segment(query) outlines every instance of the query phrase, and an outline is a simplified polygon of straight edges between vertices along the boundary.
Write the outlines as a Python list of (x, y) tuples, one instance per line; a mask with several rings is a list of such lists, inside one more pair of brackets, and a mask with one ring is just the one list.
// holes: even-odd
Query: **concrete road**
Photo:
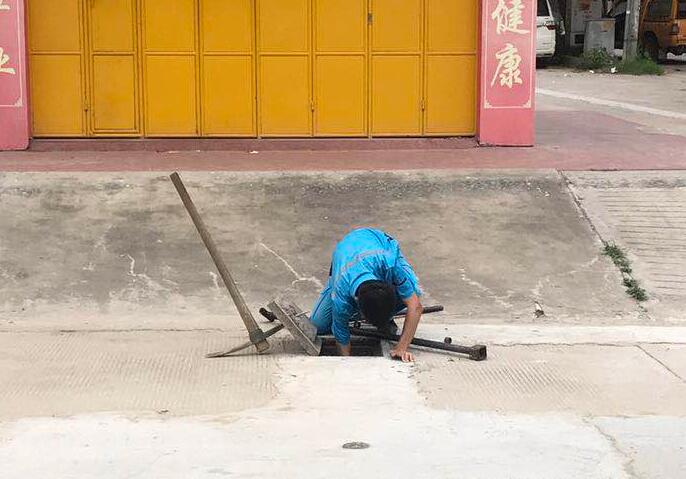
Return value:
[[(441, 354), (419, 352), (416, 365), (407, 365), (384, 358), (313, 358), (284, 354), (277, 338), (275, 355), (205, 360), (201, 354), (232, 338), (217, 332), (50, 333), (1, 333), (0, 391), (0, 464), (3, 478), (17, 479), (29, 477), (84, 478), (158, 477), (163, 478), (263, 477), (351, 477), (590, 478), (678, 478), (686, 474), (686, 380), (686, 328), (671, 327), (652, 332), (628, 326), (619, 335), (632, 334), (640, 344), (622, 345), (603, 327), (570, 335), (552, 332), (548, 337), (565, 345), (498, 345), (498, 336), (491, 336), (489, 361), (477, 363)], [(368, 449), (351, 450), (341, 447), (350, 442), (366, 442)]]
[[(386, 173), (183, 173), (185, 178), (253, 310), (281, 292), (308, 306), (326, 278), (329, 252), (339, 235), (356, 224), (382, 225), (397, 237), (420, 275), (427, 303), (443, 302), (447, 312), (426, 317), (418, 331), (427, 338), (488, 344), (490, 358), (478, 364), (455, 356), (419, 351), (417, 364), (407, 365), (384, 358), (306, 358), (284, 332), (274, 338), (271, 355), (207, 360), (204, 353), (237, 345), (246, 337), (208, 258), (167, 177), (160, 173), (3, 174), (0, 178), (0, 466), (3, 478), (240, 477), (337, 477), (604, 478), (674, 478), (686, 475), (686, 332), (678, 298), (664, 310), (665, 299), (640, 305), (624, 293), (619, 272), (599, 250), (618, 213), (593, 199), (620, 193), (646, 197), (645, 188), (659, 196), (658, 209), (681, 197), (683, 186), (677, 174), (645, 173), (629, 178), (615, 172), (579, 175), (551, 171), (445, 172), (426, 171)], [(652, 270), (636, 268), (638, 276), (653, 294)], [(354, 451), (341, 447), (356, 440), (370, 445)], [(534, 314), (535, 302), (546, 311), (541, 318)]]
[(546, 68), (537, 70), (537, 143), (540, 149), (553, 152), (559, 157), (574, 158), (575, 163), (585, 163), (578, 166), (559, 166), (564, 170), (623, 170), (658, 169), (668, 161), (673, 165), (667, 169), (685, 169), (686, 163), (686, 61), (673, 60), (671, 64), (665, 65), (666, 73), (662, 76), (637, 76), (580, 72), (558, 68)]
[[(554, 111), (571, 113), (584, 111), (595, 113), (609, 118), (639, 125), (641, 132), (686, 136), (686, 61), (673, 59), (664, 66), (666, 73), (662, 76), (640, 76), (579, 72), (564, 68), (550, 67), (537, 70), (537, 109), (538, 113)], [(588, 126), (596, 126), (601, 132), (606, 128), (601, 124)]]
[[(601, 253), (601, 244), (576, 205), (562, 176), (556, 172), (428, 172), (275, 174), (199, 173), (182, 174), (250, 305), (256, 309), (285, 292), (308, 310), (327, 279), (331, 253), (337, 241), (350, 229), (362, 225), (379, 226), (398, 239), (421, 279), (426, 304), (443, 303), (447, 312), (428, 321), (527, 323), (535, 319), (536, 303), (542, 305), (550, 321), (572, 324), (643, 324), (647, 321), (635, 302), (625, 295), (617, 269)], [(0, 292), (0, 328), (10, 330), (61, 329), (222, 328), (239, 323), (214, 268), (168, 177), (158, 173), (100, 174), (54, 174), (5, 174), (0, 177), (0, 222), (4, 233), (0, 239), (0, 274), (5, 280)]]

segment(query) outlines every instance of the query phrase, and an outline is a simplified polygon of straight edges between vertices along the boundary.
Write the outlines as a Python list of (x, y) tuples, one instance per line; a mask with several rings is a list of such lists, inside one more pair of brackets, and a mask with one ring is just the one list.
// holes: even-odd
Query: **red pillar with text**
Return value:
[(25, 44), (25, 16), (23, 0), (0, 0), (0, 150), (18, 150), (27, 148), (29, 141), (29, 123), (27, 93), (26, 49)]
[(481, 11), (481, 34), (478, 117), (478, 139), (481, 145), (515, 146), (532, 146), (534, 142), (535, 58), (536, 20), (536, 6), (533, 0), (482, 0)]

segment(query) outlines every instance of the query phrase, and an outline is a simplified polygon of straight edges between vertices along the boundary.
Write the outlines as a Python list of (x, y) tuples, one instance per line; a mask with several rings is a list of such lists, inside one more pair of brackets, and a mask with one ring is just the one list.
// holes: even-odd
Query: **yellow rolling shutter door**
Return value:
[(314, 23), (314, 113), (315, 136), (365, 136), (367, 132), (367, 92), (368, 88), (367, 73), (367, 0), (315, 0)]
[(65, 0), (58, 2), (51, 0), (30, 0), (28, 4), (29, 32), (29, 47), (31, 103), (33, 134), (37, 136), (74, 136), (79, 137), (87, 135), (85, 116), (86, 109), (85, 92), (85, 65), (82, 27), (84, 23), (80, 0)]
[(472, 0), (426, 0), (425, 68), (425, 115), (424, 134), (429, 135), (471, 135), (475, 133), (476, 111), (476, 100), (478, 9), (478, 3)]
[(198, 63), (196, 29), (196, 2), (192, 0), (142, 0), (143, 28), (143, 57), (145, 92), (145, 106), (144, 113), (147, 136), (195, 136), (199, 134), (197, 97)]
[(201, 105), (203, 134), (209, 136), (256, 136), (254, 48), (254, 12), (252, 0), (201, 0), (201, 38), (202, 60), (201, 68), (202, 86), (202, 98)]
[(138, 119), (138, 52), (135, 22), (137, 14), (135, 0), (99, 0), (91, 3), (88, 12), (90, 16), (90, 48), (89, 53), (91, 108), (89, 108), (91, 127), (94, 133), (119, 135), (137, 134), (140, 130)]
[(63, 0), (59, 1), (29, 0), (29, 26), (33, 125), (35, 136), (248, 136), (388, 136), (469, 135), (475, 132), (477, 17), (477, 0)]
[(417, 136), (422, 134), (422, 55), (422, 0), (372, 0), (372, 74), (371, 91), (372, 135), (408, 135)]
[(257, 0), (258, 72), (259, 93), (258, 97), (260, 134), (266, 136), (310, 136), (312, 131), (311, 75), (310, 60), (310, 0)]

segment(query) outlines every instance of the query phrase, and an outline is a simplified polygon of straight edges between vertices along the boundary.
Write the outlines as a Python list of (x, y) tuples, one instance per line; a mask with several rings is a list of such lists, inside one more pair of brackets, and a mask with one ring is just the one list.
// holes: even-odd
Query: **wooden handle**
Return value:
[(222, 279), (232, 298), (249, 334), (250, 340), (256, 347), (259, 353), (265, 352), (270, 348), (263, 331), (259, 327), (246, 304), (237, 286), (223, 260), (211, 236), (197, 210), (178, 173), (174, 172), (170, 177), (203, 242), (207, 249)]

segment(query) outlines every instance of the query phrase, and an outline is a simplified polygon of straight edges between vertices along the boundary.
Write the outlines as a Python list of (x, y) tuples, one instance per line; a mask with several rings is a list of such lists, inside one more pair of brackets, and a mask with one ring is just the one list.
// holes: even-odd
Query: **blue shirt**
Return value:
[(382, 231), (377, 229), (365, 228), (355, 230), (345, 236), (337, 245), (333, 253), (331, 274), (332, 324), (332, 332), (339, 344), (348, 345), (350, 338), (348, 322), (359, 309), (355, 296), (357, 289), (363, 282), (373, 280), (385, 282), (394, 286), (397, 294), (404, 301), (414, 294), (422, 295), (413, 269), (401, 252), (397, 241)]

